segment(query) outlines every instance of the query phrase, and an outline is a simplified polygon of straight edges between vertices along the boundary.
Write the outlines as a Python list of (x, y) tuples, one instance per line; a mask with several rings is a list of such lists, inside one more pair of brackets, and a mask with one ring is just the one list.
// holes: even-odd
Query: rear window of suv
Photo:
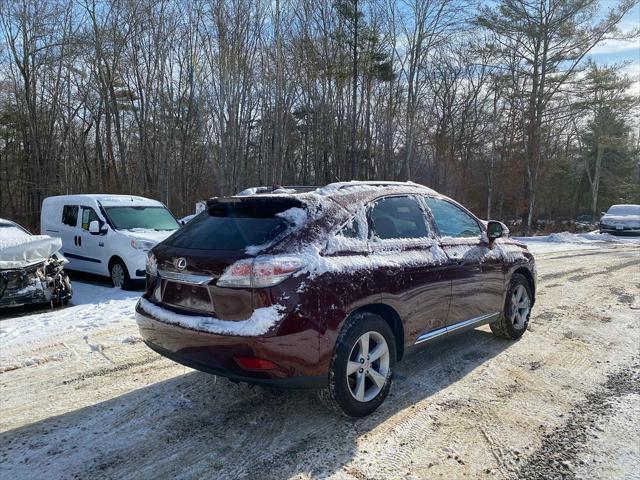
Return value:
[(210, 206), (162, 243), (170, 246), (189, 249), (218, 250), (243, 250), (250, 246), (261, 245), (271, 242), (288, 229), (291, 224), (277, 214), (293, 207), (301, 207), (300, 202), (283, 202), (244, 201), (235, 203), (217, 203)]

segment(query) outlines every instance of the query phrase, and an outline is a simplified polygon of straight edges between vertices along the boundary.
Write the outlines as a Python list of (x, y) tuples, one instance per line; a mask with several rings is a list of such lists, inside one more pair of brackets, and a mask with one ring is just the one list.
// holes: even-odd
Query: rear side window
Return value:
[(369, 217), (374, 236), (383, 239), (416, 238), (427, 237), (427, 230), (423, 211), (415, 199), (410, 197), (388, 197), (376, 201), (371, 208)]
[(94, 209), (90, 207), (82, 207), (82, 229), (89, 231), (89, 225), (92, 221), (97, 220), (99, 221), (99, 218)]
[(359, 226), (358, 228), (358, 223), (355, 218), (353, 218), (346, 223), (338, 233), (339, 236), (346, 238), (356, 239), (360, 237)]
[(78, 211), (79, 207), (74, 205), (63, 205), (62, 219), (62, 223), (69, 226), (77, 226)]
[(476, 220), (467, 213), (451, 203), (443, 200), (426, 196), (425, 200), (432, 214), (441, 236), (446, 237), (475, 237), (481, 235), (481, 230)]
[(264, 245), (272, 241), (285, 232), (293, 224), (278, 215), (289, 208), (300, 205), (288, 205), (283, 202), (277, 202), (273, 204), (266, 202), (252, 202), (248, 201), (230, 204), (220, 203), (209, 207), (206, 211), (201, 213), (162, 243), (175, 247), (191, 249), (218, 250), (243, 250), (250, 246)]

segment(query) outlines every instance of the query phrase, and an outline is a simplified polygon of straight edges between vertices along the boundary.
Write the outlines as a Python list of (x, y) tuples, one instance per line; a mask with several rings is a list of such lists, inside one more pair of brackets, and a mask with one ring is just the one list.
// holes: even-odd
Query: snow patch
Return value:
[(245, 248), (245, 253), (249, 255), (256, 255), (260, 252), (274, 245), (283, 239), (304, 226), (307, 221), (308, 217), (307, 211), (303, 208), (297, 207), (293, 207), (276, 214), (276, 216), (284, 219), (291, 225), (287, 229), (275, 238), (261, 245), (252, 245)]
[(194, 330), (216, 334), (240, 336), (254, 336), (263, 335), (281, 319), (284, 315), (284, 307), (277, 305), (255, 309), (253, 313), (249, 319), (238, 321), (228, 321), (209, 316), (195, 316), (179, 314), (156, 305), (141, 297), (138, 303), (139, 307), (145, 312), (151, 315), (156, 319), (167, 323), (176, 325)]
[(523, 237), (514, 237), (515, 240), (520, 241), (526, 244), (533, 253), (543, 253), (581, 249), (615, 245), (640, 245), (640, 237), (620, 237), (596, 231), (585, 233), (573, 233), (567, 232), (555, 233), (543, 236)]
[(338, 182), (332, 183), (316, 190), (314, 193), (321, 196), (341, 194), (349, 194), (360, 191), (373, 191), (381, 189), (406, 188), (407, 186), (421, 189), (430, 193), (438, 193), (433, 190), (423, 185), (412, 182), (384, 182), (380, 184), (377, 184), (365, 181), (361, 181), (351, 180), (353, 181)]

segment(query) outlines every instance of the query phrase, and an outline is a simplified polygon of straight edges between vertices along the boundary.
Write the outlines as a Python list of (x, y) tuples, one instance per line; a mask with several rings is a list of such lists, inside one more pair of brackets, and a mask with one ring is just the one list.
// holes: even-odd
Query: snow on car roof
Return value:
[(321, 187), (307, 186), (281, 186), (268, 187), (264, 186), (247, 188), (233, 196), (236, 197), (243, 197), (259, 195), (261, 197), (272, 196), (293, 195), (300, 196), (311, 195), (328, 196), (341, 195), (369, 191), (378, 191), (382, 189), (419, 189), (430, 193), (437, 194), (438, 192), (423, 185), (409, 181), (405, 182), (391, 181), (353, 181), (334, 182)]
[(385, 189), (404, 188), (416, 188), (427, 191), (430, 193), (437, 193), (436, 191), (422, 185), (409, 181), (405, 182), (389, 181), (361, 181), (351, 180), (353, 181), (338, 182), (332, 183), (318, 189), (314, 192), (320, 195), (331, 195), (343, 193), (350, 193), (359, 191)]

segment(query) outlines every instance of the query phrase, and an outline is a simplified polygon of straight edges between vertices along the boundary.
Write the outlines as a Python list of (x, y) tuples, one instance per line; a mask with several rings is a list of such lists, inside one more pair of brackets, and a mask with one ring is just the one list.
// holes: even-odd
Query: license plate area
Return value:
[(202, 286), (184, 283), (163, 279), (161, 287), (162, 289), (162, 302), (169, 305), (198, 312), (206, 313), (209, 315), (213, 314), (213, 303), (210, 295), (209, 290), (206, 286)]

